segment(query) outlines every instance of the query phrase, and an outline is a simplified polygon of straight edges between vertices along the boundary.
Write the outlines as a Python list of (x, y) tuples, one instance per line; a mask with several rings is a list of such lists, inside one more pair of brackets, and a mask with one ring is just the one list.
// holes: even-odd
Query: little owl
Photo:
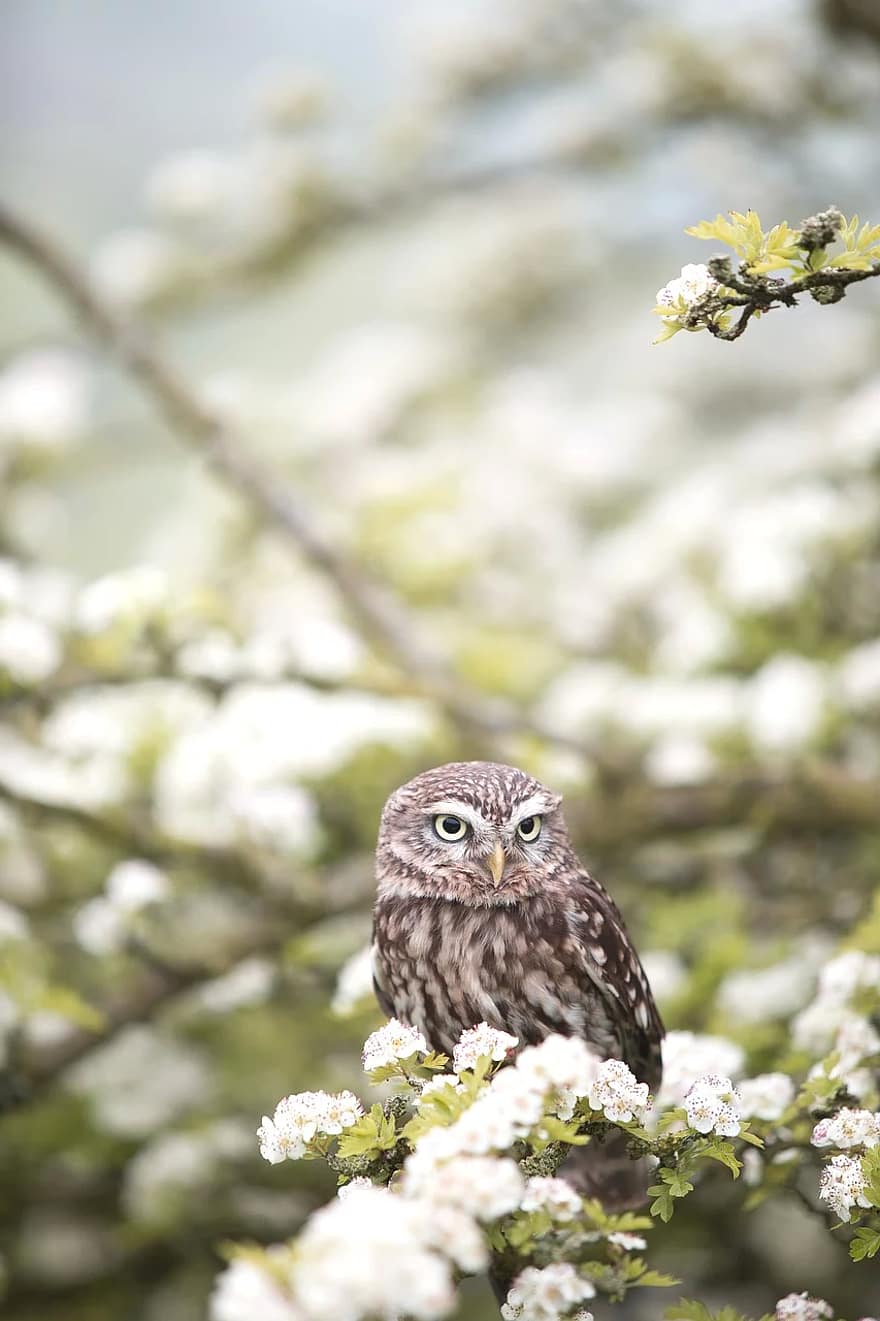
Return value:
[(521, 1045), (534, 1044), (553, 1032), (581, 1038), (601, 1057), (621, 1058), (653, 1092), (660, 1083), (663, 1027), (644, 972), (615, 903), (575, 855), (560, 808), (561, 797), (519, 769), (489, 762), (452, 763), (423, 773), (394, 792), (383, 810), (377, 850), (378, 893), (374, 913), (373, 962), (376, 994), (384, 1012), (420, 1029), (432, 1047), (450, 1054), (462, 1031), (482, 1021), (516, 1036)]

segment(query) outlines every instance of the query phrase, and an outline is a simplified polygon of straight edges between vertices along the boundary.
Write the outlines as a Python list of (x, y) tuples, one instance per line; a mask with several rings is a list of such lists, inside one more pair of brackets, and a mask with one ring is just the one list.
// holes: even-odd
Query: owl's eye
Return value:
[(464, 820), (457, 816), (449, 814), (441, 814), (434, 817), (433, 823), (436, 834), (443, 840), (450, 842), (460, 841), (467, 834), (468, 826)]
[(517, 835), (525, 842), (532, 842), (536, 840), (541, 833), (542, 825), (542, 817), (538, 815), (534, 815), (526, 818), (519, 822), (517, 826)]

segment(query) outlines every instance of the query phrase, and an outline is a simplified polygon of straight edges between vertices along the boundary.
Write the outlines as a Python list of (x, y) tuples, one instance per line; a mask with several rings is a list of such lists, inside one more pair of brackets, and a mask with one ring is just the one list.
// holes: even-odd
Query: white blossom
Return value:
[(132, 913), (168, 897), (170, 890), (168, 878), (163, 871), (152, 863), (139, 859), (129, 859), (116, 864), (107, 878), (106, 891), (109, 902), (121, 913)]
[(462, 1032), (453, 1052), (453, 1071), (458, 1074), (467, 1069), (473, 1069), (480, 1057), (487, 1056), (494, 1061), (501, 1061), (507, 1058), (518, 1044), (518, 1039), (510, 1034), (497, 1030), (483, 1022)]
[(806, 1292), (789, 1294), (777, 1302), (775, 1310), (775, 1321), (829, 1321), (834, 1315), (834, 1311), (830, 1304), (824, 1300), (810, 1297)]
[(528, 1267), (516, 1277), (501, 1310), (504, 1321), (554, 1321), (569, 1312), (572, 1306), (595, 1296), (595, 1289), (591, 1282), (581, 1277), (570, 1262), (552, 1263), (544, 1269)]
[(835, 1114), (821, 1121), (814, 1126), (811, 1137), (811, 1144), (817, 1147), (833, 1146), (843, 1149), (861, 1146), (872, 1147), (880, 1145), (880, 1113), (873, 1113), (869, 1110), (844, 1107)]
[(75, 912), (72, 919), (73, 932), (78, 943), (88, 953), (98, 957), (118, 952), (125, 942), (125, 923), (118, 909), (105, 897), (101, 895), (90, 899)]
[(366, 1072), (394, 1063), (399, 1060), (406, 1060), (417, 1054), (428, 1054), (428, 1046), (424, 1035), (418, 1030), (392, 1018), (389, 1022), (368, 1037), (363, 1050), (363, 1067)]
[(9, 363), (0, 374), (0, 450), (9, 443), (46, 451), (66, 449), (81, 437), (88, 423), (91, 391), (90, 379), (81, 362), (68, 353), (55, 349), (44, 349), (23, 355)]
[(431, 1130), (405, 1163), (402, 1185), (406, 1194), (419, 1196), (430, 1201), (456, 1206), (479, 1220), (494, 1220), (518, 1208), (522, 1199), (524, 1187), (523, 1178), (515, 1161), (507, 1157), (498, 1158), (487, 1155), (455, 1155), (441, 1162), (442, 1169), (438, 1169), (434, 1152), (428, 1150), (426, 1160), (423, 1148), (433, 1146), (426, 1141), (439, 1130)]
[(621, 1248), (626, 1251), (644, 1251), (647, 1247), (647, 1241), (643, 1236), (625, 1232), (614, 1231), (607, 1235), (607, 1241), (612, 1244)]
[(304, 1314), (294, 1303), (292, 1298), (275, 1273), (250, 1260), (239, 1259), (232, 1262), (218, 1277), (211, 1297), (209, 1311), (210, 1321), (273, 1321), (305, 1321)]
[(520, 1206), (523, 1211), (530, 1212), (545, 1210), (554, 1221), (563, 1222), (570, 1221), (581, 1212), (582, 1200), (574, 1191), (569, 1183), (562, 1178), (534, 1176), (528, 1179)]
[(320, 1134), (334, 1136), (356, 1123), (364, 1111), (357, 1098), (349, 1091), (332, 1094), (320, 1091), (288, 1095), (277, 1104), (273, 1118), (265, 1116), (257, 1133), (261, 1155), (273, 1165), (285, 1159), (298, 1159), (304, 1156), (309, 1143)]
[(20, 611), (0, 615), (0, 671), (4, 671), (14, 682), (24, 685), (37, 684), (48, 678), (58, 667), (62, 658), (62, 649), (56, 633), (44, 622)]
[(331, 1006), (332, 1012), (343, 1017), (350, 1014), (362, 1003), (373, 997), (373, 958), (371, 945), (367, 944), (350, 957), (342, 966), (338, 974)]
[(271, 959), (254, 955), (240, 961), (226, 973), (202, 984), (195, 993), (199, 1002), (207, 1012), (220, 1015), (229, 1013), (243, 1007), (263, 1004), (268, 998), (276, 981), (277, 968)]
[(735, 1077), (741, 1073), (745, 1060), (745, 1053), (739, 1045), (722, 1037), (698, 1034), (686, 1031), (672, 1031), (667, 1034), (662, 1043), (663, 1063), (663, 1081), (657, 1097), (658, 1107), (665, 1108), (681, 1105), (688, 1090), (699, 1079), (708, 1074)]
[(333, 1321), (360, 1321), (368, 1317), (390, 1318), (402, 1314), (425, 1321), (444, 1316), (454, 1307), (455, 1294), (449, 1262), (432, 1245), (431, 1209), (417, 1199), (387, 1193), (384, 1189), (358, 1187), (343, 1199), (335, 1199), (309, 1219), (298, 1240), (293, 1296), (310, 1321), (333, 1317)]
[(765, 664), (752, 679), (747, 688), (746, 729), (756, 744), (767, 750), (783, 752), (796, 749), (807, 743), (817, 729), (824, 711), (826, 696), (826, 680), (823, 670), (815, 663), (800, 656), (779, 654)]
[(838, 956), (826, 964), (819, 974), (818, 999), (831, 1004), (844, 1004), (857, 992), (863, 990), (880, 990), (880, 956), (853, 949)]
[(340, 1186), (337, 1191), (337, 1197), (342, 1200), (349, 1196), (358, 1189), (371, 1188), (375, 1186), (370, 1179), (364, 1176), (356, 1176), (347, 1183)]
[(27, 939), (30, 930), (28, 920), (20, 910), (0, 898), (0, 946), (7, 942)]
[(609, 1059), (599, 1065), (597, 1076), (591, 1084), (588, 1094), (589, 1106), (594, 1110), (601, 1110), (609, 1121), (617, 1123), (629, 1123), (648, 1106), (649, 1090), (646, 1084), (639, 1083), (626, 1064), (619, 1060)]
[(786, 1073), (772, 1072), (739, 1082), (736, 1087), (740, 1098), (740, 1111), (743, 1118), (753, 1117), (767, 1121), (779, 1119), (795, 1097), (795, 1086), (793, 1081)]
[(704, 1135), (713, 1132), (721, 1136), (736, 1137), (740, 1130), (740, 1098), (730, 1078), (717, 1075), (708, 1075), (694, 1082), (683, 1099), (689, 1126)]
[(109, 1133), (129, 1139), (153, 1133), (174, 1118), (197, 1106), (208, 1107), (213, 1095), (213, 1081), (206, 1059), (193, 1042), (180, 1043), (170, 1036), (145, 1025), (131, 1025), (75, 1064), (68, 1075), (68, 1083), (74, 1092), (88, 1097), (98, 1126)]
[(850, 710), (861, 711), (877, 707), (880, 703), (880, 638), (862, 644), (852, 649), (837, 664), (836, 685), (844, 703)]
[(689, 263), (682, 267), (680, 275), (671, 280), (656, 293), (657, 306), (667, 307), (677, 315), (691, 307), (707, 294), (717, 289), (717, 282), (711, 275), (706, 264)]
[(871, 1203), (866, 1194), (865, 1182), (859, 1159), (844, 1155), (835, 1155), (820, 1173), (819, 1194), (820, 1198), (829, 1204), (842, 1221), (849, 1222), (851, 1210), (855, 1207), (869, 1207)]
[(521, 1076), (531, 1079), (536, 1085), (548, 1091), (570, 1089), (580, 1096), (585, 1096), (597, 1076), (600, 1060), (580, 1039), (553, 1034), (538, 1045), (525, 1048), (517, 1058), (516, 1069)]
[(134, 306), (164, 297), (178, 286), (187, 272), (187, 263), (182, 248), (173, 238), (154, 229), (131, 227), (112, 234), (97, 248), (91, 263), (92, 277), (104, 296), (123, 306)]
[(105, 633), (119, 624), (138, 625), (157, 613), (167, 599), (168, 581), (163, 571), (153, 566), (139, 565), (127, 570), (109, 574), (88, 584), (80, 593), (75, 606), (74, 618), (77, 629), (90, 636)]
[(686, 982), (687, 972), (684, 963), (678, 954), (668, 950), (658, 949), (645, 951), (640, 958), (648, 981), (657, 1002), (663, 1003), (673, 998)]

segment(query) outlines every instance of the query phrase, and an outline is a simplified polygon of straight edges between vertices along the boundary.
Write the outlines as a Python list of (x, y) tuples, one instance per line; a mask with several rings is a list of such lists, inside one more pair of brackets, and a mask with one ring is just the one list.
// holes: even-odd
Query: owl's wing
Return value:
[(639, 1080), (646, 1082), (653, 1091), (658, 1087), (662, 1076), (661, 1046), (664, 1028), (641, 963), (627, 932), (620, 912), (608, 893), (582, 868), (571, 879), (570, 893), (574, 901), (568, 913), (582, 975), (589, 979), (591, 995), (594, 987), (601, 993), (611, 1017), (619, 1031), (622, 1057)]

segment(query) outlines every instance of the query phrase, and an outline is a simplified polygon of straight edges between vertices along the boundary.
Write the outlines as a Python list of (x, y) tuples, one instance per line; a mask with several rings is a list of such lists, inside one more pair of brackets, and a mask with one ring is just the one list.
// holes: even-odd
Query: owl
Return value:
[(621, 1058), (653, 1092), (660, 1083), (663, 1028), (646, 976), (613, 899), (577, 859), (561, 812), (561, 797), (520, 769), (486, 762), (451, 763), (425, 772), (396, 790), (384, 805), (377, 848), (377, 895), (374, 912), (373, 957), (375, 993), (384, 1012), (420, 1029), (432, 1047), (450, 1055), (461, 1031), (482, 1021), (516, 1036), (521, 1045), (536, 1044), (552, 1032), (580, 1038), (601, 1057)]

